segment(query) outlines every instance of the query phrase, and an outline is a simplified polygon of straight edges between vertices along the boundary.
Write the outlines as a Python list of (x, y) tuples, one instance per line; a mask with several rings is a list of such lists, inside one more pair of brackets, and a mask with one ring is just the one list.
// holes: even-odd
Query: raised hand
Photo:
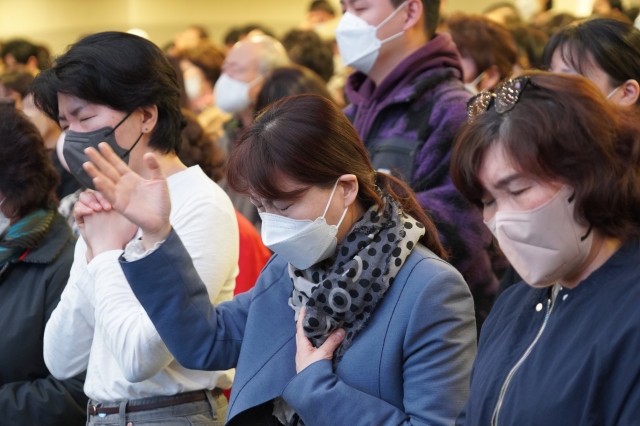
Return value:
[(91, 161), (84, 164), (84, 168), (93, 179), (95, 187), (114, 208), (143, 231), (142, 241), (145, 248), (150, 248), (157, 242), (166, 239), (171, 229), (169, 218), (171, 207), (167, 183), (154, 154), (148, 152), (144, 157), (144, 162), (149, 172), (150, 179), (145, 179), (133, 171), (125, 162), (120, 159), (106, 143), (99, 144), (100, 153), (93, 148), (87, 148), (85, 152)]

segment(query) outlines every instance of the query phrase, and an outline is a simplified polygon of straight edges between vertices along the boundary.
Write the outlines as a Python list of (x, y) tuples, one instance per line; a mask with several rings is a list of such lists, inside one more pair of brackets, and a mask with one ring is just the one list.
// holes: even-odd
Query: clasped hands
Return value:
[(171, 207), (166, 180), (161, 170), (157, 157), (152, 153), (147, 153), (143, 158), (147, 179), (140, 176), (115, 154), (108, 144), (101, 143), (98, 151), (93, 148), (87, 148), (85, 152), (91, 161), (84, 164), (84, 169), (92, 178), (97, 191), (88, 190), (81, 194), (80, 198), (74, 209), (74, 217), (83, 238), (87, 244), (87, 259), (88, 263), (95, 256), (109, 250), (121, 250), (135, 235), (139, 227), (142, 231), (142, 243), (145, 248), (151, 248), (155, 243), (166, 239), (171, 229), (169, 218)]

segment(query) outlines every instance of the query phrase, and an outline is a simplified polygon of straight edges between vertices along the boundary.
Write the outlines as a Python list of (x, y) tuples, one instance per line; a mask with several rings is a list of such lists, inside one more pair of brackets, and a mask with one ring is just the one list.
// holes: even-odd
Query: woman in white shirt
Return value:
[[(52, 68), (41, 73), (34, 82), (33, 91), (36, 105), (59, 124), (65, 133), (63, 158), (72, 174), (86, 187), (93, 188), (93, 183), (81, 166), (86, 160), (84, 149), (105, 141), (134, 169), (144, 173), (143, 155), (152, 151), (168, 172), (169, 195), (172, 201), (171, 222), (183, 240), (200, 276), (206, 284), (210, 299), (214, 304), (231, 299), (238, 270), (238, 229), (232, 204), (224, 192), (197, 167), (186, 168), (176, 155), (181, 143), (182, 117), (179, 102), (180, 93), (175, 73), (160, 50), (153, 43), (136, 36), (115, 32), (105, 32), (88, 36), (75, 44), (57, 60)], [(138, 228), (113, 209), (98, 208), (79, 225), (82, 237), (77, 244), (70, 279), (58, 305), (46, 327), (44, 339), (44, 356), (46, 364), (55, 377), (65, 379), (86, 370), (85, 392), (89, 397), (88, 425), (161, 424), (175, 424), (186, 421), (203, 425), (223, 425), (227, 403), (221, 391), (232, 384), (226, 372), (206, 372), (187, 370), (174, 360), (130, 288), (118, 263), (122, 250), (102, 251), (101, 246), (125, 248), (126, 244), (138, 245)]]

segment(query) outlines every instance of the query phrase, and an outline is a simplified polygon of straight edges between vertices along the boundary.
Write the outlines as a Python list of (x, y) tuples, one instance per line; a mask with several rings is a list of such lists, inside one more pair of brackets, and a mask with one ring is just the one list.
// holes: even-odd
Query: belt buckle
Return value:
[(93, 405), (89, 405), (88, 407), (88, 411), (89, 415), (97, 415), (97, 410), (95, 406)]

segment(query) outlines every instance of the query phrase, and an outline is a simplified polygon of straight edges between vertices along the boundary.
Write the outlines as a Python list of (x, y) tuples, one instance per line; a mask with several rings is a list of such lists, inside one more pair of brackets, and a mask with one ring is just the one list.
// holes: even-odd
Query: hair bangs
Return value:
[(311, 185), (292, 191), (285, 191), (282, 187), (283, 180), (287, 177), (281, 170), (285, 169), (279, 160), (274, 156), (274, 152), (267, 140), (260, 135), (250, 131), (244, 136), (230, 154), (227, 175), (227, 179), (230, 186), (236, 192), (247, 195), (257, 195), (269, 200), (289, 200), (299, 198)]

